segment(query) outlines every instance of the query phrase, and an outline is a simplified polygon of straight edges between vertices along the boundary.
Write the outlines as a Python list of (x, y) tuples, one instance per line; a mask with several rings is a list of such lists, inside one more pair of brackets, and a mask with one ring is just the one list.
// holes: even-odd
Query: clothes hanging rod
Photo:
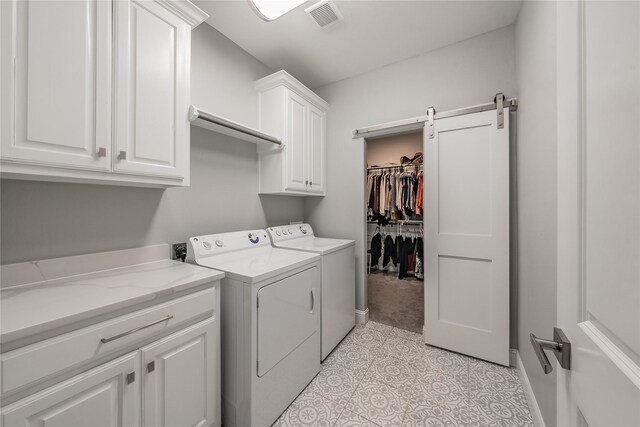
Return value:
[[(372, 138), (381, 137), (417, 131), (424, 127), (424, 123), (429, 121), (429, 115), (427, 114), (421, 116), (384, 123), (360, 128), (353, 130), (353, 139), (358, 138), (367, 137)], [(435, 112), (433, 120), (487, 111), (496, 110), (496, 102), (483, 104), (441, 112)], [(518, 103), (516, 98), (504, 99), (504, 107), (513, 111), (517, 110)]]
[(201, 110), (194, 106), (190, 106), (190, 121), (197, 125), (205, 128), (211, 130), (248, 141), (256, 143), (267, 142), (281, 146), (283, 142), (278, 138), (260, 131), (214, 114)]
[(414, 167), (423, 167), (422, 163), (418, 164), (414, 164), (400, 165), (378, 166), (369, 167), (368, 166), (367, 171), (373, 170), (394, 169), (400, 169)]

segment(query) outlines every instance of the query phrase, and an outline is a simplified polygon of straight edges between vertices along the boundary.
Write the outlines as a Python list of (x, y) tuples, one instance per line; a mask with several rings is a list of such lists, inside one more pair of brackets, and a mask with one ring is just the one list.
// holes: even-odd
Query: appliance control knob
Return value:
[(254, 244), (257, 244), (259, 241), (259, 236), (258, 236), (253, 233), (249, 233), (248, 236), (250, 242)]
[(281, 236), (282, 233), (280, 231), (276, 231), (276, 235), (279, 236)]
[(294, 233), (292, 231), (289, 227), (288, 232), (290, 235)]
[(302, 226), (301, 225), (300, 230), (303, 234), (307, 234), (307, 230), (306, 227)]
[(212, 246), (210, 242), (206, 241), (203, 241), (202, 244), (205, 249), (211, 249)]
[(223, 242), (220, 240), (216, 240), (215, 243), (217, 247), (221, 247), (223, 246)]

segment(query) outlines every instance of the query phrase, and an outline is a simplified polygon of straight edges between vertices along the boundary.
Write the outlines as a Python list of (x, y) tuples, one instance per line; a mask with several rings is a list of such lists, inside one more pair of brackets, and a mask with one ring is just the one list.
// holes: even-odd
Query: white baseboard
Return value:
[(366, 324), (369, 320), (369, 310), (368, 308), (365, 310), (355, 310), (356, 324), (361, 325), (362, 325)]
[(518, 352), (516, 350), (516, 366), (519, 372), (520, 377), (522, 384), (524, 392), (526, 396), (533, 419), (536, 427), (545, 427), (544, 419), (543, 418), (541, 412), (534, 394), (521, 358)]

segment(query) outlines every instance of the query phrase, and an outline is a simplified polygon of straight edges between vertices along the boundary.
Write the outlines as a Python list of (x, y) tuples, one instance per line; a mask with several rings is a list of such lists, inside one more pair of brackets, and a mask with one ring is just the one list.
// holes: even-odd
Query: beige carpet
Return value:
[(373, 273), (368, 275), (368, 303), (370, 320), (421, 334), (424, 321), (424, 289), (423, 282), (412, 279), (398, 279), (396, 274)]

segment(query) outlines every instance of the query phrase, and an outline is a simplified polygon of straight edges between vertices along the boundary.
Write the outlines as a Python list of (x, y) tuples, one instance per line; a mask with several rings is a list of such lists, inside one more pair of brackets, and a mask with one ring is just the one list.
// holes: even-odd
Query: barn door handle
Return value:
[(561, 367), (568, 370), (570, 369), (571, 349), (571, 344), (563, 331), (559, 328), (554, 328), (554, 333), (553, 340), (549, 340), (538, 338), (532, 333), (530, 333), (530, 341), (532, 345), (545, 374), (552, 372), (553, 368), (545, 352), (545, 349), (549, 349), (553, 351), (560, 364)]

